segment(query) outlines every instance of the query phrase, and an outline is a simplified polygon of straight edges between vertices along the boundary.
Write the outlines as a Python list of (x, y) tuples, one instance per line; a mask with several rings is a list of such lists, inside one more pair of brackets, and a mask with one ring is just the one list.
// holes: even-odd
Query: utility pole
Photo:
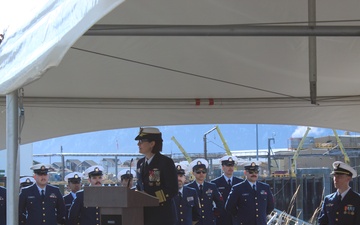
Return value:
[[(61, 155), (62, 167), (62, 180), (64, 180), (65, 176), (65, 167), (64, 154)], [(63, 153), (63, 148), (61, 145), (61, 153)]]
[(268, 138), (268, 173), (270, 177), (271, 173), (271, 142), (272, 140), (275, 145), (275, 138)]
[(207, 158), (207, 136), (206, 138), (207, 134), (208, 134), (215, 130), (216, 128), (217, 127), (213, 127), (213, 128), (206, 132), (203, 137), (204, 145), (204, 156), (205, 160), (209, 160)]

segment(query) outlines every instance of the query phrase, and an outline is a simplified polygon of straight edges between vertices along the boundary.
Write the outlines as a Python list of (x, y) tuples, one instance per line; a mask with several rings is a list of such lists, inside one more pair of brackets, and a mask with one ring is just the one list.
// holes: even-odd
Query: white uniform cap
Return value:
[(74, 172), (67, 174), (64, 179), (67, 183), (68, 181), (68, 179), (80, 179), (84, 176), (80, 173), (78, 172)]
[(33, 177), (27, 176), (28, 177), (24, 177), (20, 178), (20, 184), (25, 183), (35, 183), (35, 179)]
[(96, 176), (103, 175), (104, 168), (103, 167), (99, 165), (94, 165), (96, 166), (92, 166), (85, 170), (84, 175), (85, 176), (89, 177), (89, 174), (93, 176)]
[(180, 167), (180, 168), (184, 170), (186, 172), (187, 171), (189, 167), (189, 163), (185, 164), (187, 163), (181, 162), (179, 163), (175, 163), (175, 167), (178, 168), (179, 165)]
[(236, 156), (232, 156), (226, 155), (227, 156), (222, 156), (224, 157), (220, 158), (220, 162), (227, 161), (232, 162), (236, 164), (238, 161), (237, 157)]
[(205, 159), (201, 158), (198, 158), (194, 160), (190, 163), (190, 166), (194, 171), (194, 167), (204, 167), (205, 165), (205, 168), (208, 168), (208, 164), (209, 165), (207, 161)]
[(333, 164), (333, 169), (334, 169), (332, 173), (330, 174), (345, 174), (351, 176), (353, 178), (357, 177), (357, 171), (352, 168), (352, 167), (345, 163), (340, 161), (335, 161)]
[(158, 140), (162, 141), (162, 135), (158, 128), (152, 127), (142, 127), (144, 128), (140, 128), (139, 134), (135, 137), (135, 140), (140, 140), (144, 139), (153, 140)]
[(30, 169), (34, 171), (34, 173), (39, 174), (47, 174), (47, 173), (51, 166), (48, 164), (35, 164), (37, 165), (33, 165)]
[(125, 175), (126, 174), (130, 174), (128, 175), (132, 174), (133, 178), (137, 177), (136, 176), (136, 174), (135, 170), (131, 169), (131, 171), (130, 173), (130, 169), (124, 169), (120, 171), (117, 176), (118, 180), (121, 180), (121, 176)]

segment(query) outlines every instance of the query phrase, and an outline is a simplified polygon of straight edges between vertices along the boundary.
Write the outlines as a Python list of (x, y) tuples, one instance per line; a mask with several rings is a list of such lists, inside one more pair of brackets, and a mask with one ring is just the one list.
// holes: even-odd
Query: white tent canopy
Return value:
[[(57, 64), (45, 54), (36, 59), (14, 54), (12, 64), (1, 64), (0, 73), (8, 76), (17, 75), (13, 79), (0, 81), (0, 93), (4, 95), (19, 88), (24, 87), (24, 97), (21, 101), (25, 111), (25, 120), (21, 136), (22, 144), (54, 137), (90, 131), (151, 125), (163, 125), (217, 123), (261, 123), (305, 125), (334, 128), (352, 131), (360, 131), (360, 122), (357, 118), (360, 107), (358, 72), (360, 68), (360, 43), (358, 37), (336, 37), (325, 35), (316, 38), (316, 51), (315, 63), (309, 59), (309, 37), (301, 35), (300, 26), (308, 26), (308, 1), (240, 1), (186, 0), (182, 1), (168, 0), (128, 0), (121, 5), (119, 1), (110, 6), (112, 1), (99, 1), (111, 7), (118, 6), (99, 21), (96, 25), (130, 25), (117, 31), (124, 35), (118, 36), (113, 28), (99, 26), (112, 35), (94, 35), (94, 30), (81, 37), (88, 27), (80, 22), (76, 29), (69, 29), (53, 48), (66, 50), (70, 46), (59, 66), (46, 70), (50, 66)], [(339, 34), (358, 29), (360, 4), (355, 0), (317, 0), (316, 5), (316, 26), (355, 26), (336, 30), (329, 27), (324, 29)], [(255, 30), (259, 35), (242, 36), (225, 34), (217, 36), (177, 36), (175, 32), (189, 32), (190, 28), (186, 26), (180, 28), (175, 25), (226, 25), (247, 25), (238, 27), (243, 32), (246, 28)], [(135, 31), (131, 31), (132, 25), (152, 25), (154, 29), (161, 25), (168, 25), (167, 32), (173, 32), (170, 36), (160, 35), (142, 36)], [(5, 148), (5, 97), (0, 100), (0, 149)], [(309, 74), (309, 64), (316, 68), (316, 104), (311, 104)], [(270, 34), (278, 32), (281, 25), (291, 26), (293, 35), (285, 36)], [(6, 35), (0, 47), (0, 63), (6, 57), (4, 50), (11, 42)], [(31, 59), (38, 63), (25, 65)], [(27, 47), (20, 44), (19, 49)], [(217, 28), (209, 27), (212, 32)], [(123, 32), (130, 32), (126, 37)]]
[[(54, 1), (40, 0), (26, 10), (34, 15), (22, 18), (18, 11), (14, 11), (14, 19), (9, 19), (9, 28), (0, 27), (5, 36), (0, 46), (0, 95), (7, 96), (0, 99), (0, 149), (5, 148), (5, 137), (9, 142), (8, 167), (8, 223), (16, 223), (18, 179), (16, 107), (18, 103), (25, 110), (24, 125), (20, 135), (23, 144), (53, 137), (90, 131), (148, 125), (219, 123), (264, 123), (308, 125), (354, 131), (360, 131), (360, 122), (357, 118), (360, 107), (359, 103), (358, 72), (360, 68), (359, 18), (360, 5), (357, 0), (316, 0), (302, 1), (274, 0), (215, 1), (211, 0), (129, 0), (121, 4), (121, 0), (64, 0)], [(99, 25), (116, 25), (116, 27), (97, 26), (86, 36), (80, 36), (95, 23)], [(216, 27), (176, 27), (176, 25), (216, 25)], [(324, 35), (315, 38), (305, 36), (317, 30)], [(161, 25), (168, 25), (167, 29), (160, 35), (156, 29)], [(132, 30), (134, 25), (152, 25), (141, 28), (140, 32)], [(13, 33), (9, 32), (16, 22), (22, 25)], [(18, 88), (23, 88), (19, 100), (15, 94)], [(6, 121), (10, 129), (5, 136)], [(349, 27), (317, 27), (324, 26), (353, 26)], [(270, 27), (284, 25), (291, 27)], [(93, 35), (99, 32), (107, 35)], [(238, 27), (223, 25), (243, 25)], [(204, 36), (207, 31), (210, 36)]]

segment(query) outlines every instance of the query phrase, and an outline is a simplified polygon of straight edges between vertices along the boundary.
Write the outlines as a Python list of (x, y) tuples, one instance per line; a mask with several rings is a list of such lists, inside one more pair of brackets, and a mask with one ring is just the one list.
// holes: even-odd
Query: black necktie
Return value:
[(230, 187), (231, 185), (231, 179), (228, 179), (228, 183)]
[(253, 191), (256, 192), (256, 185), (254, 183), (253, 187)]
[(145, 174), (147, 170), (148, 172), (148, 161), (145, 161), (144, 166), (144, 172)]
[(181, 200), (182, 198), (182, 193), (180, 192), (178, 192), (179, 199)]
[(341, 194), (338, 193), (337, 196), (337, 202), (340, 203), (341, 203), (342, 198)]
[(199, 186), (200, 190), (200, 195), (202, 195), (203, 191), (203, 185), (201, 185)]
[(41, 196), (43, 200), (45, 197), (44, 190), (41, 190)]

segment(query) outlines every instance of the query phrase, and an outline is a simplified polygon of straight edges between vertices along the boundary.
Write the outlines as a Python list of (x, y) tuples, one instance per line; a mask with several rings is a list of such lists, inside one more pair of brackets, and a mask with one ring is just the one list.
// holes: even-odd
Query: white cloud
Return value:
[[(325, 133), (326, 129), (314, 127), (310, 127), (311, 129), (308, 134), (307, 136), (315, 136), (313, 137), (321, 136), (321, 134)], [(305, 126), (298, 126), (291, 136), (292, 137), (303, 137), (307, 129), (307, 127)]]

